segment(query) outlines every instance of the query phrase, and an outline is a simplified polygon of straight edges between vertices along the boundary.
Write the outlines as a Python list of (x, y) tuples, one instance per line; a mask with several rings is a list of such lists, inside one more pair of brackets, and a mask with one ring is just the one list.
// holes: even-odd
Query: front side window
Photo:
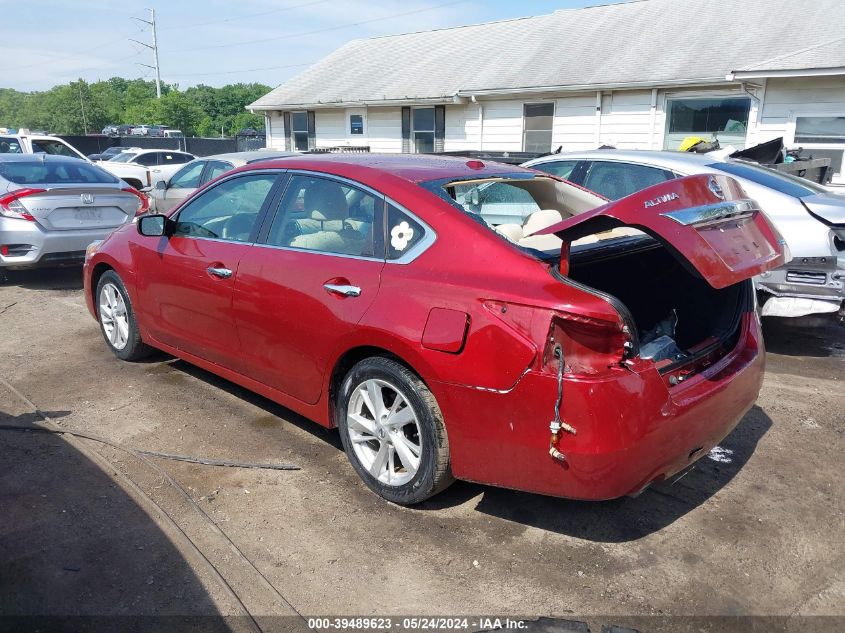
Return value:
[(177, 171), (171, 179), (169, 185), (172, 188), (177, 188), (194, 189), (199, 187), (203, 169), (206, 163), (205, 161), (199, 161), (189, 164)]
[(551, 151), (554, 113), (554, 103), (541, 103), (539, 104), (524, 104), (524, 117), (523, 150), (527, 152), (547, 153)]
[(324, 253), (369, 257), (383, 257), (382, 231), (377, 228), (383, 226), (382, 219), (383, 199), (356, 187), (325, 178), (296, 175), (290, 181), (277, 214), (270, 229), (267, 240), (268, 245), (296, 248)]
[(308, 117), (307, 112), (302, 111), (291, 113), (291, 129), (293, 149), (297, 151), (308, 151), (309, 147), (308, 138)]
[(76, 158), (80, 157), (66, 145), (56, 140), (33, 140), (32, 143), (33, 153), (45, 153), (53, 155), (58, 155)]
[(741, 147), (745, 145), (750, 106), (750, 98), (703, 98), (699, 99), (667, 99), (667, 127), (664, 143), (664, 149), (677, 150), (685, 138), (691, 136), (698, 136), (706, 139), (717, 138), (721, 146), (734, 145)]
[(350, 124), (350, 135), (364, 135), (364, 126), (363, 115), (356, 114), (352, 114), (349, 118)]
[(411, 131), (412, 137), (413, 151), (417, 153), (430, 153), (434, 152), (435, 131), (435, 110), (433, 106), (426, 108), (414, 108), (411, 112), (411, 120), (412, 126)]
[(648, 187), (675, 178), (673, 173), (663, 169), (644, 165), (606, 161), (595, 161), (590, 164), (583, 185), (587, 189), (612, 200), (617, 200)]
[(178, 214), (174, 235), (178, 236), (211, 238), (242, 242), (248, 241), (256, 227), (260, 211), (277, 177), (272, 174), (256, 174), (229, 179), (202, 193), (187, 204)]
[(154, 166), (159, 164), (159, 157), (157, 152), (149, 152), (151, 153), (141, 154), (136, 156), (133, 162), (143, 166)]

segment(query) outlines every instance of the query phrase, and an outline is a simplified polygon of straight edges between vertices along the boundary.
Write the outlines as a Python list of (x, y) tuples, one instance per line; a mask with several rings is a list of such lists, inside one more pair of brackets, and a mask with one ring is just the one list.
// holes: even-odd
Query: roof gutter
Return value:
[(545, 86), (510, 88), (471, 90), (459, 90), (455, 96), (465, 97), (501, 96), (555, 92), (588, 92), (631, 89), (642, 89), (665, 88), (684, 86), (698, 86), (717, 85), (721, 86), (732, 81), (724, 77), (715, 77), (711, 78), (687, 79), (669, 81), (661, 83), (644, 81), (640, 82), (626, 82), (598, 84), (552, 85)]
[(341, 100), (331, 102), (289, 103), (274, 105), (259, 105), (251, 104), (245, 107), (251, 112), (264, 111), (285, 111), (309, 109), (322, 109), (350, 107), (387, 106), (422, 105), (438, 105), (461, 104), (468, 102), (468, 97), (455, 95), (436, 97), (409, 97), (398, 99), (356, 100), (345, 101)]
[(766, 78), (787, 78), (804, 77), (845, 75), (845, 67), (838, 67), (783, 70), (748, 70), (732, 71), (724, 77), (728, 81), (733, 81), (749, 79)]

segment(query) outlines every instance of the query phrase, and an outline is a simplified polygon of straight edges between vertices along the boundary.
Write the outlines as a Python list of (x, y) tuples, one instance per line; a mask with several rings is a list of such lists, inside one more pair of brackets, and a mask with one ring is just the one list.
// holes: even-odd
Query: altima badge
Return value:
[(673, 200), (679, 199), (679, 195), (673, 191), (672, 193), (662, 195), (658, 197), (648, 200), (646, 200), (644, 204), (645, 208), (653, 207), (664, 203)]
[(711, 191), (718, 199), (723, 200), (725, 199), (725, 195), (722, 188), (715, 178), (711, 176), (708, 181), (708, 187)]
[(93, 204), (94, 202), (94, 195), (86, 192), (87, 193), (82, 193), (80, 197), (83, 204)]

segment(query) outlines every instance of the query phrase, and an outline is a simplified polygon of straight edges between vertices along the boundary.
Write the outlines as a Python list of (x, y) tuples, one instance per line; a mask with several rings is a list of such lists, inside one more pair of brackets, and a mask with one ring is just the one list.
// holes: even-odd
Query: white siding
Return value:
[(482, 102), (484, 113), (482, 149), (493, 151), (522, 151), (523, 109), (523, 101), (508, 100)]
[(845, 110), (845, 77), (814, 77), (810, 78), (768, 79), (766, 86), (765, 96), (758, 128), (757, 142), (764, 142), (780, 136), (791, 137), (791, 128), (790, 123), (794, 124), (794, 112), (802, 114), (841, 113)]
[(347, 145), (346, 130), (346, 113), (345, 109), (332, 109), (328, 110), (315, 110), (315, 142), (317, 148), (326, 147), (333, 147), (343, 145)]
[(556, 99), (554, 127), (552, 139), (552, 150), (563, 145), (563, 151), (568, 151), (592, 149), (595, 147), (595, 130), (596, 126), (595, 105), (596, 100), (595, 93), (587, 93), (587, 94), (568, 96)]
[(468, 104), (464, 105), (445, 105), (445, 128), (444, 151), (457, 151), (478, 150), (480, 146), (480, 135), (479, 106), (475, 104)]
[(283, 115), (279, 112), (269, 112), (270, 128), (270, 133), (265, 141), (266, 147), (281, 150), (285, 150), (285, 139)]
[(631, 91), (615, 91), (603, 96), (601, 123), (601, 143), (612, 145), (621, 149), (648, 149), (650, 141), (651, 121), (651, 90), (633, 90)]
[(372, 107), (367, 109), (367, 128), (366, 141), (372, 152), (386, 152), (393, 153), (402, 151), (401, 124), (401, 107)]

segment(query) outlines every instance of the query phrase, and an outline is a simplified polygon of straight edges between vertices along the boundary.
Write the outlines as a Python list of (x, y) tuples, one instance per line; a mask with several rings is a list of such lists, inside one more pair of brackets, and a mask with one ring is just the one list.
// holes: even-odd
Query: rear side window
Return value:
[(18, 140), (14, 138), (4, 137), (0, 137), (0, 153), (22, 154), (23, 152), (20, 144)]
[(736, 176), (747, 179), (757, 184), (770, 188), (787, 195), (798, 198), (825, 192), (823, 188), (815, 186), (813, 183), (797, 177), (779, 173), (771, 169), (735, 162), (720, 162), (707, 165), (709, 167)]
[(164, 153), (160, 153), (160, 164), (165, 165), (182, 164), (194, 159), (192, 157), (186, 154), (178, 153), (166, 153), (162, 152)]
[(659, 168), (636, 164), (606, 161), (595, 161), (590, 165), (583, 184), (585, 188), (601, 195), (611, 200), (617, 200), (651, 186), (670, 180), (675, 177), (672, 172)]
[(387, 223), (387, 260), (395, 260), (402, 257), (424, 238), (425, 234), (424, 228), (410, 216), (391, 204), (388, 204)]
[(109, 184), (119, 182), (117, 178), (104, 170), (83, 161), (75, 162), (43, 162), (36, 159), (31, 162), (0, 162), (0, 176), (17, 184), (85, 184), (94, 183)]
[(573, 171), (578, 163), (578, 160), (563, 160), (561, 161), (547, 162), (531, 165), (530, 168), (545, 172), (567, 180), (570, 180)]
[(65, 156), (75, 158), (80, 158), (77, 154), (66, 145), (56, 140), (33, 140), (32, 143), (33, 153), (48, 153), (46, 154)]
[(234, 168), (232, 164), (224, 161), (209, 161), (208, 168), (203, 182), (207, 182)]

